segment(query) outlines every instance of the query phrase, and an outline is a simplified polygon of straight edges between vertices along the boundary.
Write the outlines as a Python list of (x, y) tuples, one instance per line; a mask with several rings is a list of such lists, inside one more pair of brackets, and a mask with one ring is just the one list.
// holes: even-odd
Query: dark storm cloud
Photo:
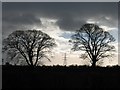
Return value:
[(67, 16), (66, 18), (62, 18), (58, 20), (56, 24), (63, 30), (76, 30), (77, 29), (82, 25), (86, 23), (85, 20), (74, 20), (74, 19), (70, 17), (68, 18)]
[(10, 13), (4, 16), (3, 17), (3, 34), (5, 34), (7, 32), (9, 34), (13, 31), (17, 30), (18, 29), (24, 29), (22, 30), (26, 29), (30, 29), (34, 27), (35, 26), (39, 27), (41, 24), (41, 23), (40, 19), (35, 16), (36, 15), (30, 14), (25, 14), (27, 13), (23, 14), (14, 14), (14, 15)]
[[(60, 2), (59, 3), (49, 2), (41, 3), (43, 2), (35, 3), (31, 2), (27, 3), (23, 2), (24, 3), (14, 3), (10, 2), (8, 3), (3, 3), (3, 27), (6, 29), (2, 32), (6, 32), (11, 28), (17, 29), (17, 26), (23, 25), (27, 26), (28, 25), (41, 25), (41, 22), (39, 18), (42, 17), (53, 18), (57, 19), (57, 21), (56, 23), (61, 29), (66, 30), (74, 30), (80, 27), (85, 23), (88, 19), (93, 18), (97, 19), (98, 18), (101, 16), (103, 16), (102, 20), (100, 20), (105, 22), (104, 25), (108, 25), (108, 21), (109, 23), (109, 26), (116, 26), (117, 14), (117, 3), (109, 2), (94, 3), (90, 2), (86, 3), (78, 2), (80, 3), (76, 2), (78, 3), (71, 2), (73, 3), (68, 2), (64, 3)], [(104, 19), (107, 15), (108, 16), (112, 18), (112, 23), (110, 23), (111, 22)], [(7, 28), (8, 27), (10, 28)]]
[[(20, 24), (29, 25), (27, 24), (31, 25), (37, 23), (41, 23), (39, 17), (38, 19), (35, 15), (31, 14), (23, 14), (13, 15), (13, 16), (10, 14), (5, 17), (3, 15), (3, 20), (8, 23), (17, 24), (22, 25)], [(9, 16), (10, 15), (12, 16)], [(11, 18), (8, 18), (9, 17)], [(11, 21), (12, 21), (12, 22), (11, 23)]]

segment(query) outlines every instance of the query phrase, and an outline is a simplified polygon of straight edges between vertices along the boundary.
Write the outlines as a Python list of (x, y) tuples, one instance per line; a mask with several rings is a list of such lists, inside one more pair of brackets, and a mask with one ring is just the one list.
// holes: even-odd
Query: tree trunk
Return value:
[(96, 60), (93, 60), (92, 65), (92, 67), (96, 67)]
[(92, 65), (92, 67), (95, 67), (96, 66), (96, 62), (93, 62)]
[(29, 57), (30, 65), (30, 66), (34, 66), (33, 65), (32, 57)]
[(33, 66), (33, 61), (32, 60), (33, 58), (31, 54), (31, 50), (29, 50), (28, 55), (30, 63), (30, 66)]

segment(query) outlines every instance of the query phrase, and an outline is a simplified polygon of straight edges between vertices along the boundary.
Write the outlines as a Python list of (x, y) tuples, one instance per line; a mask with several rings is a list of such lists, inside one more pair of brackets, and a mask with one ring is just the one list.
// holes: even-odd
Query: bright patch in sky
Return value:
[(104, 29), (106, 31), (108, 31), (116, 29), (117, 31), (117, 28), (113, 28), (106, 26), (101, 25), (100, 27)]
[(88, 23), (95, 24), (97, 22), (92, 19), (89, 19), (85, 22)]
[[(81, 51), (77, 52), (72, 52), (71, 49), (72, 45), (69, 44), (68, 41), (73, 33), (75, 33), (73, 31), (80, 29), (83, 24), (88, 23), (92, 23), (97, 24), (97, 25), (102, 27), (104, 30), (108, 31), (115, 37), (116, 41), (117, 42), (113, 43), (116, 47), (117, 49), (118, 37), (118, 3), (102, 3), (104, 2), (98, 3), (73, 3), (40, 3), (36, 2), (38, 3), (4, 3), (2, 6), (2, 17), (3, 15), (2, 24), (2, 39), (6, 38), (6, 37), (14, 31), (19, 30), (28, 30), (35, 29), (40, 30), (48, 34), (52, 37), (55, 38), (56, 44), (57, 42), (57, 47), (55, 47), (52, 51), (55, 57), (51, 59), (53, 61), (51, 62), (46, 61), (45, 64), (50, 63), (51, 65), (54, 64), (62, 64), (63, 66), (63, 59), (64, 53), (67, 53), (67, 60), (68, 64), (75, 64), (73, 63), (82, 64), (88, 64), (87, 61), (85, 61), (79, 58)], [(111, 64), (113, 64), (119, 62), (115, 59), (113, 63), (111, 60), (109, 64), (106, 59), (106, 63), (110, 65)], [(113, 57), (116, 58), (116, 57), (117, 56)]]
[(66, 52), (67, 64), (68, 65), (83, 65), (84, 63), (80, 60), (79, 55), (79, 53), (73, 52), (71, 51), (72, 45), (68, 42), (73, 34), (75, 32), (65, 31), (60, 29), (59, 26), (56, 25), (56, 21), (58, 20), (43, 18), (41, 18), (42, 25), (40, 29), (38, 28), (35, 29), (40, 30), (46, 33), (52, 37), (56, 39), (55, 40), (57, 45), (57, 47), (53, 48), (52, 52), (52, 56), (50, 53), (49, 59), (50, 58), (52, 62), (49, 62), (45, 60), (43, 60), (43, 64), (44, 63), (47, 65), (63, 65), (64, 63), (64, 55)]
[[(57, 45), (58, 46), (52, 49), (52, 53), (49, 55), (49, 59), (50, 58), (52, 62), (49, 62), (45, 60), (43, 60), (43, 63), (46, 65), (63, 65), (64, 63), (64, 56), (66, 52), (67, 64), (68, 65), (82, 65), (87, 64), (85, 65), (90, 65), (89, 61), (81, 59), (80, 57), (81, 51), (75, 52), (71, 51), (72, 45), (68, 42), (70, 39), (72, 34), (73, 36), (74, 32), (69, 31), (61, 30), (58, 25), (56, 25), (57, 20), (55, 19), (44, 18), (40, 18), (42, 25), (41, 27), (37, 28), (37, 27), (33, 29), (35, 29), (40, 30), (46, 33), (52, 37), (53, 38), (55, 38), (55, 41)], [(106, 65), (113, 65), (117, 64), (117, 54), (115, 54), (115, 58), (113, 55), (113, 57), (110, 58), (106, 58), (106, 61), (104, 61), (103, 66)], [(115, 29), (116, 31), (116, 28), (111, 28), (106, 26), (102, 26), (102, 24), (100, 27), (107, 31)], [(90, 23), (94, 23), (96, 22), (91, 20), (93, 19), (90, 19), (86, 22)], [(117, 44), (115, 43), (114, 44), (117, 48)], [(112, 61), (113, 58), (114, 57), (114, 58), (116, 60)], [(107, 19), (109, 19), (108, 17)], [(100, 63), (99, 61), (98, 63)]]

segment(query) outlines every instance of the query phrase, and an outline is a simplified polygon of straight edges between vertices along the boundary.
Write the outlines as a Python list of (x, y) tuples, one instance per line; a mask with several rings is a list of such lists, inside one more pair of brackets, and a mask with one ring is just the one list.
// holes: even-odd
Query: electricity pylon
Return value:
[(67, 61), (66, 52), (64, 55), (64, 61), (63, 65), (66, 66), (67, 65)]

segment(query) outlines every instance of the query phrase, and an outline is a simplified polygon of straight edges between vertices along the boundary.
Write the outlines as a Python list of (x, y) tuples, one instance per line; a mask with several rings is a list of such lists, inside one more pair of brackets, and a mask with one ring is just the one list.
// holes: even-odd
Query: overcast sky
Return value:
[[(26, 2), (20, 3), (11, 3), (13, 2), (5, 3), (4, 1), (2, 9), (3, 19), (2, 24), (3, 22), (3, 38), (5, 38), (12, 32), (19, 29), (23, 30), (30, 29), (37, 29), (47, 33), (48, 34), (52, 37), (55, 38), (58, 45), (53, 51), (53, 55), (54, 57), (52, 63), (50, 63), (46, 61), (45, 63), (50, 64), (63, 64), (63, 61), (64, 53), (67, 53), (68, 59), (69, 57), (68, 64), (82, 64), (86, 63), (86, 61), (82, 61), (79, 57), (79, 54), (81, 53), (75, 52), (70, 52), (71, 46), (68, 42), (68, 39), (69, 41), (71, 35), (73, 34), (75, 30), (79, 29), (83, 24), (88, 23), (95, 23), (97, 24), (104, 29), (108, 31), (116, 38), (116, 42), (114, 44), (116, 47), (117, 49), (118, 37), (118, 3), (112, 2), (98, 2), (100, 3), (87, 2), (83, 3), (81, 2), (73, 3), (75, 2), (69, 3), (71, 2), (61, 3), (63, 2), (55, 3), (51, 2), (51, 3), (46, 2), (46, 3), (39, 2), (35, 3), (31, 2), (32, 3), (24, 3)], [(115, 61), (106, 61), (105, 65), (106, 64), (116, 64), (118, 63), (118, 59), (115, 58)], [(56, 59), (57, 57), (57, 61)], [(73, 59), (74, 57), (74, 61)]]

